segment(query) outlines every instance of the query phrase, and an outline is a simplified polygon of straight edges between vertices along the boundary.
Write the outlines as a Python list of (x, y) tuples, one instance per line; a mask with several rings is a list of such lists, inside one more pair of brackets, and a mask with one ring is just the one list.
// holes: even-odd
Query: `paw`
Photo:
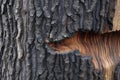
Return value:
[(47, 44), (46, 43), (45, 47), (47, 50), (47, 52), (54, 55), (59, 53), (59, 52), (52, 48)]

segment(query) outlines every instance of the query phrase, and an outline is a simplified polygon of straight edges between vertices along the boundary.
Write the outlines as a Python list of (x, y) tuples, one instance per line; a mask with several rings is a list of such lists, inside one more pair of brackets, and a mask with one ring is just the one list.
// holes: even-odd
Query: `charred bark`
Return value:
[[(69, 37), (77, 31), (84, 31), (103, 32), (107, 31), (112, 30), (113, 25), (112, 22), (114, 16), (116, 0), (0, 0), (0, 70), (0, 76), (1, 80), (103, 80), (103, 76), (102, 71), (96, 70), (95, 71), (94, 66), (92, 62), (92, 58), (89, 56), (84, 57), (80, 55), (78, 55), (79, 52), (75, 50), (74, 52), (70, 52), (70, 54), (60, 55), (53, 55), (54, 51), (53, 52), (46, 49), (46, 42), (52, 41), (56, 41), (66, 38), (64, 37)], [(119, 80), (119, 65), (116, 69), (115, 76), (115, 80)]]

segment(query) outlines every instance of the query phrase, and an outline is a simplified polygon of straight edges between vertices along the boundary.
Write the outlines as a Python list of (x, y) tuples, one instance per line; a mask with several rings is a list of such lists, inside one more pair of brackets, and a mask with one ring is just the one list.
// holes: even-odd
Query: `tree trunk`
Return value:
[[(92, 31), (96, 33), (108, 32), (109, 31), (116, 30), (116, 26), (113, 30), (113, 23), (112, 23), (114, 16), (115, 11), (116, 0), (0, 0), (0, 70), (0, 76), (1, 80), (104, 80), (104, 75), (102, 71), (98, 70), (95, 69), (92, 61), (92, 57), (90, 56), (86, 56), (78, 55), (79, 51), (76, 50), (67, 54), (62, 55), (60, 54), (51, 54), (55, 51), (51, 51), (48, 47), (47, 43), (51, 41), (58, 41), (63, 39), (67, 37), (71, 37), (76, 31), (86, 32), (87, 31)], [(119, 80), (120, 78), (120, 65), (117, 65), (114, 76), (113, 74), (115, 80)]]

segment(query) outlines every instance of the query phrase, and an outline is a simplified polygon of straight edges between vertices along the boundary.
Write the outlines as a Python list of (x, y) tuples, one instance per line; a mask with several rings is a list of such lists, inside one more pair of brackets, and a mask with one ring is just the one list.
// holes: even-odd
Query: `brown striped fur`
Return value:
[(112, 32), (108, 33), (100, 34), (97, 33), (97, 34), (90, 32), (84, 33), (80, 32), (76, 32), (74, 36), (70, 38), (67, 38), (56, 43), (49, 43), (49, 44), (52, 48), (53, 49), (58, 53), (65, 54), (63, 53), (69, 52), (75, 50), (79, 50), (81, 54), (81, 55), (85, 56), (89, 55), (93, 58), (93, 62), (96, 69), (102, 70), (105, 75), (104, 76), (104, 80), (113, 80), (113, 73), (116, 66), (119, 63), (120, 59), (120, 31), (116, 31), (118, 32)]

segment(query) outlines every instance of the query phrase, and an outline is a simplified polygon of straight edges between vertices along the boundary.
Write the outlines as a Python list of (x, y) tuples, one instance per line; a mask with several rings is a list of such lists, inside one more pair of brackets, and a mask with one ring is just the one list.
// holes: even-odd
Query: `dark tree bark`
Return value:
[[(53, 50), (53, 52), (48, 49), (47, 50), (46, 42), (53, 41), (57, 41), (71, 36), (77, 31), (83, 31), (104, 32), (109, 31), (113, 29), (113, 23), (112, 23), (115, 11), (115, 6), (116, 0), (0, 0), (0, 70), (0, 76), (1, 80), (103, 80), (103, 75), (101, 71), (97, 70), (94, 69), (94, 66), (92, 62), (92, 58), (89, 56), (84, 57), (80, 55), (77, 54), (79, 53), (77, 50), (72, 52), (69, 54), (62, 55), (58, 54), (51, 54), (55, 52)], [(119, 80), (120, 73), (119, 64), (115, 72), (115, 80)]]

